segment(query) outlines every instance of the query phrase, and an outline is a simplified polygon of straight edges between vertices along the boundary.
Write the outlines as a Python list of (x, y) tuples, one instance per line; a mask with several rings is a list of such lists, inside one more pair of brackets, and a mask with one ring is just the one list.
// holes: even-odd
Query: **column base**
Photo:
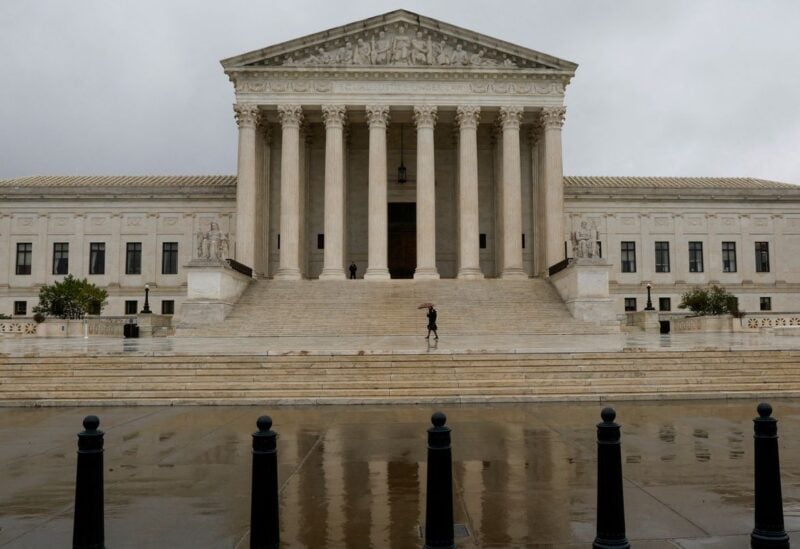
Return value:
[(484, 279), (484, 275), (479, 268), (463, 268), (458, 271), (457, 278), (460, 279), (473, 280), (477, 280)]
[(323, 269), (319, 276), (319, 280), (345, 280), (345, 275), (343, 269)]
[(416, 268), (413, 278), (416, 280), (436, 280), (440, 279), (440, 275), (435, 268)]
[(368, 268), (364, 276), (364, 280), (390, 280), (390, 274), (387, 268)]
[(299, 269), (295, 268), (279, 268), (272, 279), (277, 280), (301, 280), (302, 276)]
[(528, 279), (529, 277), (527, 273), (521, 268), (508, 268), (502, 272), (500, 278), (505, 279), (513, 280)]

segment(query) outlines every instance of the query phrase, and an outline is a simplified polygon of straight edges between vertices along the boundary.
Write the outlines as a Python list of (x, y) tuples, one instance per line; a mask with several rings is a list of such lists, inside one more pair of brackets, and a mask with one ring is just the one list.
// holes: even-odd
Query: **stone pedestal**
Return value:
[(164, 337), (171, 334), (172, 328), (172, 317), (169, 315), (147, 314), (138, 313), (137, 318), (137, 322), (139, 329), (139, 338)]
[(585, 259), (573, 259), (567, 267), (551, 276), (549, 279), (564, 301), (569, 311), (575, 319), (584, 321), (610, 323), (618, 324), (614, 310), (613, 301), (609, 296), (609, 275), (611, 268), (611, 264), (602, 259)]
[(659, 312), (655, 310), (650, 311), (646, 310), (628, 313), (627, 314), (627, 325), (638, 327), (646, 332), (659, 333), (660, 331)]
[(195, 259), (185, 266), (188, 281), (187, 300), (182, 306), (181, 315), (181, 324), (185, 326), (222, 322), (230, 312), (236, 302), (252, 280), (251, 278), (234, 270), (225, 261)]

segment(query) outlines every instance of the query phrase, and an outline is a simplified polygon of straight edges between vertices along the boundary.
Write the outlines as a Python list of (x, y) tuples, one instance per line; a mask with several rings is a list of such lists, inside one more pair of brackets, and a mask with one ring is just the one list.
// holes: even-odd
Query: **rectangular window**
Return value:
[(68, 243), (54, 243), (53, 248), (53, 264), (52, 273), (58, 275), (64, 275), (68, 274), (69, 269), (68, 265), (69, 245)]
[(703, 260), (703, 243), (699, 241), (689, 241), (689, 271), (693, 273), (699, 273), (704, 271)]
[(659, 273), (670, 273), (669, 241), (667, 241), (655, 241), (655, 271)]
[(597, 257), (601, 258), (603, 257), (602, 250), (602, 242), (600, 241), (596, 241), (596, 253)]
[(522, 238), (522, 248), (525, 249), (526, 245), (525, 236), (524, 232), (521, 236)]
[(736, 246), (736, 242), (722, 242), (722, 252), (723, 272), (730, 273), (737, 272)]
[(25, 316), (27, 313), (27, 301), (14, 301), (14, 315), (21, 316)]
[(626, 273), (632, 273), (636, 272), (636, 263), (635, 242), (631, 241), (621, 241), (621, 272)]
[(317, 234), (317, 249), (324, 249), (324, 234)]
[(138, 304), (139, 303), (135, 300), (126, 300), (125, 303), (125, 314), (128, 315), (137, 314)]
[(164, 242), (162, 245), (162, 274), (178, 274), (178, 242)]
[(635, 312), (637, 309), (636, 298), (634, 297), (628, 297), (624, 298), (624, 304), (625, 312)]
[(771, 303), (771, 297), (760, 297), (760, 310), (763, 311), (770, 311), (772, 310)]
[(659, 300), (659, 310), (662, 311), (670, 311), (671, 309), (671, 298), (667, 297), (660, 297)]
[(480, 233), (479, 236), (479, 248), (482, 249), (486, 249), (487, 247), (487, 237), (486, 233)]
[(755, 242), (756, 272), (770, 272), (769, 249), (769, 242)]
[(280, 233), (278, 233), (277, 236), (277, 249), (280, 250), (281, 246), (281, 240)]
[(174, 313), (175, 304), (174, 300), (162, 300), (161, 305), (161, 315), (173, 315)]
[(31, 275), (32, 255), (32, 243), (17, 243), (16, 248), (16, 275)]
[(100, 275), (105, 273), (105, 243), (91, 242), (90, 246), (89, 275)]
[(126, 245), (126, 269), (125, 273), (128, 275), (137, 275), (141, 274), (141, 266), (142, 244), (141, 242), (128, 242)]

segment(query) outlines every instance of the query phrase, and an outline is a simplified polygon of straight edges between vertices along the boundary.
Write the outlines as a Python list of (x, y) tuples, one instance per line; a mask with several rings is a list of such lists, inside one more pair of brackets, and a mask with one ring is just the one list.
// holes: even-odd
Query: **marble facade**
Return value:
[[(635, 298), (641, 310), (647, 282), (653, 286), (655, 297), (669, 297), (675, 311), (682, 292), (692, 286), (718, 282), (739, 295), (743, 310), (758, 311), (761, 297), (772, 297), (775, 311), (800, 311), (800, 186), (749, 179), (563, 177), (561, 131), (566, 119), (564, 93), (578, 65), (402, 10), (222, 60), (237, 95), (233, 115), (239, 131), (237, 176), (199, 177), (35, 177), (0, 181), (0, 313), (12, 314), (16, 303), (23, 303), (30, 316), (40, 286), (61, 279), (54, 266), (54, 245), (68, 244), (69, 272), (109, 289), (108, 315), (123, 315), (128, 301), (143, 302), (143, 285), (150, 284), (152, 306), (159, 313), (159, 301), (173, 302), (177, 314), (186, 298), (186, 265), (194, 258), (208, 256), (201, 238), (215, 225), (226, 240), (225, 252), (254, 271), (255, 278), (342, 280), (351, 261), (358, 265), (358, 277), (375, 284), (394, 276), (465, 279), (547, 277), (549, 268), (574, 254), (569, 243), (584, 221), (597, 231), (597, 252), (609, 266), (609, 294), (618, 315), (624, 312), (625, 299)], [(704, 270), (690, 273), (688, 242), (703, 242)], [(771, 265), (767, 273), (755, 270), (754, 243), (767, 242)], [(17, 244), (32, 244), (30, 274), (17, 272)], [(167, 275), (162, 267), (165, 243), (177, 245), (178, 271)], [(141, 270), (127, 275), (126, 252), (129, 243), (140, 243)], [(670, 269), (656, 272), (655, 243), (669, 242)], [(104, 273), (90, 272), (91, 245), (104, 244)], [(621, 245), (634, 242), (636, 270), (622, 272)], [(721, 246), (734, 242), (737, 269), (723, 269)], [(406, 166), (406, 181), (400, 181), (398, 167)]]

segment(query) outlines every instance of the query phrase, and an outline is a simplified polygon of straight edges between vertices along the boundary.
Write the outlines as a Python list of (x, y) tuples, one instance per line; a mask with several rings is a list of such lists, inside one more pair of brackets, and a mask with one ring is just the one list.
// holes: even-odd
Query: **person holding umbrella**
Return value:
[(436, 340), (438, 340), (437, 325), (437, 318), (438, 314), (432, 303), (421, 304), (418, 308), (420, 309), (424, 308), (428, 308), (427, 319), (428, 317), (427, 334), (424, 339), (429, 339), (431, 331), (433, 332)]

